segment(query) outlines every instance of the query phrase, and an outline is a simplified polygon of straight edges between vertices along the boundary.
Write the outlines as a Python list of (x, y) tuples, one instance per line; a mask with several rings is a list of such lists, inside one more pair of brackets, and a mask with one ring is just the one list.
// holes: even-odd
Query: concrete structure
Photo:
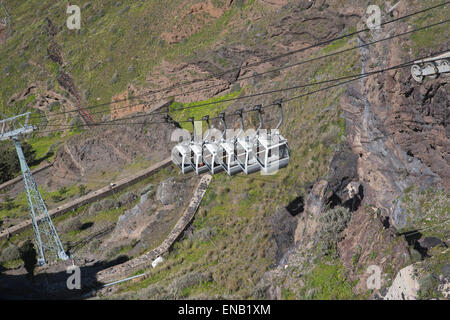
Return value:
[(193, 218), (206, 191), (212, 178), (208, 173), (207, 175), (203, 176), (198, 185), (195, 191), (191, 201), (187, 208), (185, 210), (182, 216), (178, 221), (165, 240), (156, 248), (145, 254), (121, 264), (103, 270), (98, 273), (96, 277), (98, 282), (105, 283), (116, 281), (128, 275), (149, 267), (152, 266), (153, 262), (167, 252), (174, 243), (182, 234)]

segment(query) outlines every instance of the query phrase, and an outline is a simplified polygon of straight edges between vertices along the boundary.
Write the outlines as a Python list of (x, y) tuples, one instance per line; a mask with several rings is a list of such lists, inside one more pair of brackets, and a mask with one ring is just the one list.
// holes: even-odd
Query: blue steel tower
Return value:
[(63, 260), (67, 260), (68, 258), (49, 214), (46, 206), (42, 198), (35, 181), (28, 166), (19, 141), (19, 135), (27, 134), (33, 131), (34, 127), (28, 123), (30, 113), (26, 113), (0, 121), (0, 141), (4, 140), (13, 139), (19, 160), (21, 169), (31, 216), (32, 224), (35, 236), (39, 265), (43, 265), (47, 262), (46, 257), (51, 256)]

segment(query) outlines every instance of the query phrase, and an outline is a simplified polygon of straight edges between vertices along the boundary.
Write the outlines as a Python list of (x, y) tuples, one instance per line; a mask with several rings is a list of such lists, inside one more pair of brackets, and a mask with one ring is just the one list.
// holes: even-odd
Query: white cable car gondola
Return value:
[[(218, 152), (219, 156), (219, 161), (224, 169), (230, 176), (235, 174), (241, 171), (241, 168), (238, 163), (235, 156), (236, 150), (236, 146), (238, 137), (243, 133), (244, 127), (243, 119), (242, 114), (242, 110), (239, 110), (236, 114), (240, 116), (241, 128), (237, 135), (236, 135), (230, 139), (226, 139), (225, 135), (225, 140), (220, 143)], [(221, 117), (224, 125), (224, 132), (226, 135), (227, 127), (225, 120), (225, 115), (221, 113)]]
[[(207, 136), (201, 141), (203, 142), (196, 142), (194, 138), (194, 140), (190, 145), (190, 152), (191, 156), (190, 163), (193, 169), (196, 174), (200, 174), (205, 172), (208, 171), (208, 167), (204, 164), (202, 155), (203, 153), (203, 146), (207, 138), (208, 138), (209, 132), (208, 132)], [(206, 116), (201, 120), (205, 121), (205, 120), (209, 121), (209, 116)], [(195, 134), (195, 125), (194, 127), (194, 136)]]
[(245, 135), (237, 140), (235, 151), (236, 160), (240, 167), (246, 174), (250, 174), (258, 171), (262, 168), (256, 158), (255, 152), (253, 147), (255, 143), (258, 138), (259, 132), (262, 126), (262, 116), (261, 105), (258, 105), (253, 108), (253, 111), (258, 111), (259, 115), (259, 119), (260, 123), (258, 128), (254, 134), (250, 135)]
[(283, 122), (282, 101), (277, 99), (274, 104), (278, 105), (280, 113), (280, 120), (275, 129), (267, 133), (258, 134), (256, 142), (256, 158), (261, 167), (262, 171), (265, 173), (273, 173), (280, 169), (285, 167), (288, 165), (290, 158), (290, 152), (287, 141), (279, 132), (279, 128)]
[(172, 161), (179, 167), (183, 174), (185, 174), (193, 170), (193, 167), (190, 160), (191, 158), (190, 146), (193, 144), (194, 140), (195, 127), (194, 126), (194, 119), (189, 117), (188, 121), (192, 122), (193, 127), (194, 131), (191, 135), (190, 141), (181, 143), (177, 145), (173, 148), (172, 155)]
[[(211, 134), (211, 129), (209, 121), (209, 115), (204, 118), (206, 120), (208, 127), (208, 131), (207, 136), (203, 143), (203, 150), (202, 154), (203, 162), (210, 171), (212, 175), (220, 172), (224, 170), (222, 166), (219, 161), (219, 147), (220, 143), (223, 139), (225, 132), (224, 132), (219, 140), (214, 140), (216, 139), (210, 141), (206, 140)], [(224, 113), (220, 115), (224, 118)]]
[(425, 77), (429, 77), (430, 79), (434, 79), (441, 74), (446, 76), (450, 76), (450, 51), (446, 52), (446, 53), (433, 57), (416, 61), (415, 61), (413, 66), (411, 68), (411, 74), (414, 80), (420, 83), (423, 82)]

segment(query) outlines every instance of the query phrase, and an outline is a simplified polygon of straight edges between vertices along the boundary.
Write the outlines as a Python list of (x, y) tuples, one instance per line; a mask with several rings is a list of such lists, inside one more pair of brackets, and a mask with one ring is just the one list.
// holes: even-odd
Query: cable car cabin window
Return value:
[(245, 148), (239, 147), (237, 149), (237, 158), (241, 163), (245, 163), (246, 159), (246, 153), (244, 149)]
[(251, 164), (255, 163), (257, 161), (253, 150), (249, 150), (248, 155), (248, 163)]
[(288, 149), (286, 144), (282, 144), (284, 145), (280, 146), (280, 159), (288, 157)]
[(212, 161), (211, 160), (212, 156), (209, 154), (207, 154), (204, 158), (204, 162), (207, 164), (211, 164)]
[(181, 165), (182, 160), (182, 156), (180, 152), (176, 150), (175, 149), (172, 153), (173, 159), (174, 161), (177, 165)]
[(208, 150), (204, 150), (203, 156), (204, 162), (208, 165), (212, 166), (213, 164), (213, 154)]
[(260, 162), (264, 162), (264, 161), (266, 154), (266, 149), (262, 144), (261, 147), (259, 142), (257, 142), (256, 153), (256, 157)]
[(282, 145), (282, 146), (271, 148), (269, 148), (267, 152), (268, 152), (267, 164), (271, 164), (278, 161), (284, 157), (282, 155), (284, 151), (285, 154), (287, 150), (285, 145)]

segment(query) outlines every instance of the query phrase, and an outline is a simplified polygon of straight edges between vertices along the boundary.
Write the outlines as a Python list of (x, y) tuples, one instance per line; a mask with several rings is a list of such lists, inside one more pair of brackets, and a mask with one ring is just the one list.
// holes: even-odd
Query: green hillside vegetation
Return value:
[[(91, 110), (98, 121), (110, 111), (109, 103), (115, 95), (125, 92), (130, 84), (142, 89), (148, 85), (148, 77), (162, 62), (185, 63), (211, 54), (212, 48), (229, 45), (242, 46), (249, 50), (272, 47), (278, 38), (260, 38), (255, 35), (265, 31), (275, 15), (286, 15), (285, 10), (275, 14), (257, 1), (236, 1), (218, 18), (206, 23), (179, 14), (179, 7), (188, 8), (199, 1), (187, 0), (118, 1), (114, 0), (78, 1), (82, 16), (82, 29), (78, 31), (68, 30), (65, 26), (67, 1), (37, 0), (5, 0), (12, 18), (13, 35), (0, 49), (0, 66), (0, 113), (8, 116), (27, 111), (40, 118), (45, 112), (32, 109), (36, 95), (8, 104), (12, 96), (21, 92), (32, 84), (37, 84), (38, 94), (50, 90), (69, 98), (57, 80), (63, 70), (72, 76), (84, 107), (105, 104)], [(224, 173), (215, 175), (192, 223), (193, 235), (179, 240), (157, 268), (139, 271), (149, 273), (144, 279), (119, 284), (116, 298), (142, 299), (163, 298), (191, 298), (209, 296), (247, 299), (261, 296), (257, 291), (259, 283), (266, 272), (277, 265), (277, 249), (270, 217), (299, 196), (305, 196), (310, 185), (321, 178), (326, 178), (332, 157), (346, 139), (346, 127), (340, 106), (346, 87), (337, 87), (284, 103), (284, 122), (279, 131), (288, 139), (291, 150), (290, 165), (271, 176), (239, 174), (230, 178)], [(208, 114), (213, 117), (233, 106), (233, 102), (227, 100), (271, 90), (327, 80), (361, 72), (361, 56), (357, 49), (336, 58), (323, 59), (286, 70), (282, 77), (272, 74), (264, 75), (250, 85), (204, 100), (185, 103), (174, 101), (169, 107), (169, 113), (175, 121), (183, 121), (192, 116), (197, 120)], [(282, 297), (286, 299), (348, 299), (366, 297), (355, 295), (352, 291), (354, 284), (347, 281), (343, 264), (335, 254), (317, 261), (315, 267), (305, 268), (304, 288), (283, 289)], [(54, 220), (56, 227), (68, 231), (60, 235), (65, 245), (72, 245), (90, 235), (91, 230), (79, 228), (80, 224), (92, 223), (104, 227), (114, 226), (121, 214), (134, 205), (136, 201), (120, 208), (114, 207), (87, 214), (93, 205), (85, 205)], [(57, 148), (84, 130), (71, 128), (67, 132), (44, 136), (34, 133), (23, 145), (30, 166), (34, 167), (44, 160), (52, 161)], [(65, 187), (50, 191), (42, 185), (39, 189), (49, 208), (78, 197), (80, 192), (100, 187), (98, 181), (113, 181), (121, 172), (94, 173), (84, 188), (68, 179)], [(411, 212), (418, 207), (433, 213), (434, 221), (418, 220), (419, 227), (428, 227), (435, 222), (442, 222), (449, 209), (445, 204), (445, 194), (425, 191), (413, 199), (411, 195), (417, 190), (405, 193), (404, 204)], [(20, 174), (13, 145), (1, 143), (0, 148), (0, 183)], [(0, 222), (7, 217), (19, 221), (29, 217), (25, 192), (13, 199), (6, 199), (1, 203)], [(436, 46), (448, 32), (448, 26), (412, 35), (409, 49), (418, 52), (425, 46)], [(107, 199), (113, 200), (127, 191), (138, 192), (150, 183), (155, 185), (166, 178), (179, 175), (177, 168), (171, 166)], [(189, 27), (200, 24), (198, 31), (175, 44), (168, 44), (159, 36), (165, 31), (180, 25)], [(326, 87), (323, 84), (244, 101), (250, 105), (259, 100), (269, 105), (275, 98), (289, 98)], [(356, 37), (336, 41), (305, 56), (309, 58), (342, 50), (357, 45)], [(48, 58), (47, 49), (53, 40), (60, 46), (66, 66), (60, 66)], [(11, 244), (18, 245), (32, 236), (32, 230), (28, 230), (0, 243), (1, 250), (6, 250)], [(130, 253), (135, 243), (130, 243), (108, 253), (108, 260), (121, 255), (138, 256)], [(128, 173), (147, 166), (149, 162), (143, 159), (136, 159), (122, 169)], [(8, 249), (11, 258), (0, 262), (7, 269), (21, 264), (13, 249)], [(54, 38), (48, 34), (46, 16), (61, 30)], [(273, 120), (266, 127), (277, 124), (278, 116), (276, 108), (265, 110), (265, 116)], [(217, 56), (215, 60), (224, 70), (233, 66), (232, 61)], [(81, 246), (86, 251), (98, 252), (97, 241)], [(430, 23), (424, 18), (412, 20), (411, 25), (417, 27)], [(446, 13), (433, 11), (427, 18), (442, 19)], [(252, 127), (256, 124), (254, 113), (246, 118)], [(355, 31), (355, 26), (347, 26), (340, 35)], [(225, 1), (212, 1), (217, 7), (225, 8)], [(250, 26), (249, 16), (262, 16)], [(441, 2), (433, 0), (422, 4), (427, 7)], [(443, 236), (440, 232), (430, 230), (425, 234)], [(190, 123), (181, 122), (182, 127), (191, 130)], [(34, 124), (41, 125), (41, 118), (33, 119)], [(52, 111), (64, 111), (61, 104)], [(198, 105), (212, 102), (212, 106), (202, 107)], [(181, 83), (184, 79), (176, 79), (175, 83)]]

